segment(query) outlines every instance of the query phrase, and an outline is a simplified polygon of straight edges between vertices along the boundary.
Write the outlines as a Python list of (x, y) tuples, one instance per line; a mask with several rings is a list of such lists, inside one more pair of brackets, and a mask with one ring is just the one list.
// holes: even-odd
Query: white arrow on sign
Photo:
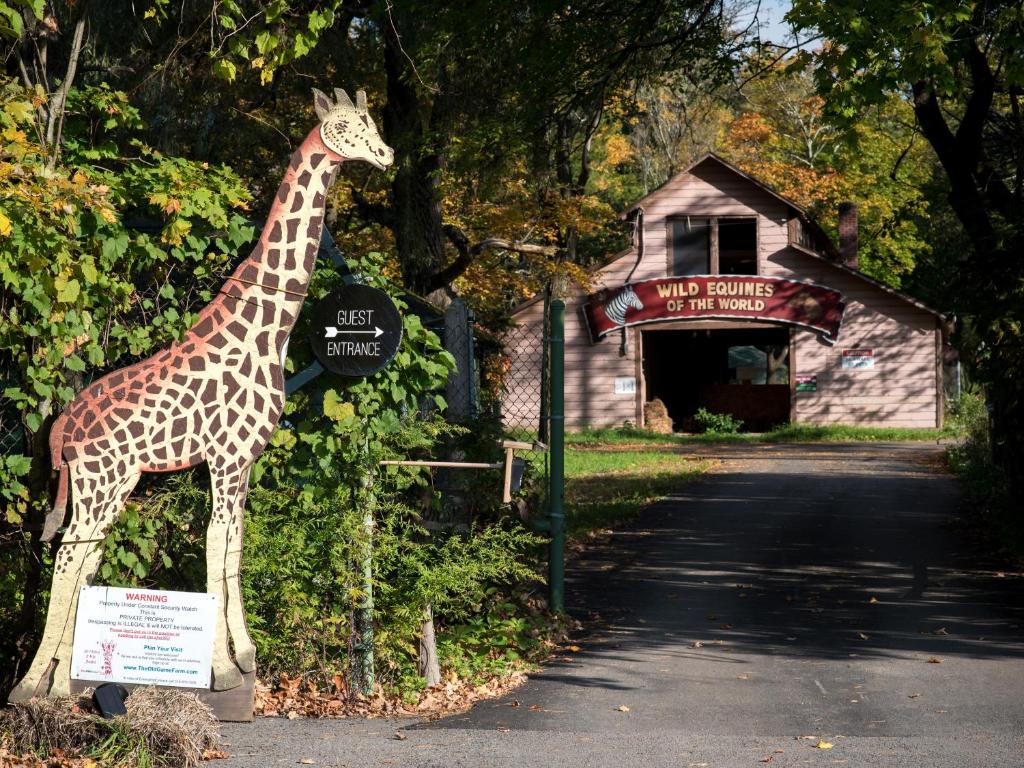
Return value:
[(373, 334), (374, 338), (378, 337), (385, 332), (380, 328), (375, 326), (372, 330), (360, 330), (341, 328), (342, 329), (332, 326), (327, 326), (325, 329), (325, 338), (332, 338), (341, 334)]

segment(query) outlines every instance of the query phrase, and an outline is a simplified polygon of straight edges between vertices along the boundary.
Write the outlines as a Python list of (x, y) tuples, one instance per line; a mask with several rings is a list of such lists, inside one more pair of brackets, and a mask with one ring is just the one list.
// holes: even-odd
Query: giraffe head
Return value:
[(364, 160), (382, 171), (394, 162), (394, 150), (383, 142), (372, 118), (367, 111), (365, 91), (357, 91), (355, 105), (344, 90), (335, 88), (336, 101), (332, 102), (327, 95), (313, 88), (316, 112), (321, 121), (320, 136), (327, 147), (348, 160)]

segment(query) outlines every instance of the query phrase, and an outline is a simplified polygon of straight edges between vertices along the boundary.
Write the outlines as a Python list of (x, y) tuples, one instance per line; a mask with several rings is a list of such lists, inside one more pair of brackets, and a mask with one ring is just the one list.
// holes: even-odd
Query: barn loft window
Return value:
[(705, 218), (687, 217), (679, 219), (675, 219), (670, 222), (672, 243), (671, 254), (673, 275), (687, 275), (708, 274), (711, 270), (710, 260), (711, 248), (711, 219)]
[(757, 227), (755, 218), (709, 217), (697, 217), (687, 216), (669, 219), (670, 257), (670, 273), (674, 276), (705, 274), (757, 275)]

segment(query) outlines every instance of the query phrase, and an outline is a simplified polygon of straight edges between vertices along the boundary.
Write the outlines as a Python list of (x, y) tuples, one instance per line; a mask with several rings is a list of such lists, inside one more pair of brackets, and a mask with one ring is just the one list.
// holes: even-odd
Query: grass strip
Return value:
[(850, 442), (934, 441), (955, 438), (958, 433), (951, 427), (940, 429), (920, 429), (852, 426), (844, 425), (786, 425), (766, 433), (750, 433), (658, 434), (634, 427), (588, 429), (566, 434), (566, 445), (622, 445), (626, 444), (679, 445), (732, 443), (739, 444), (764, 443)]
[(566, 452), (566, 490), (567, 532), (571, 538), (583, 538), (591, 533), (634, 518), (644, 506), (665, 496), (697, 478), (711, 466), (712, 461), (681, 456), (673, 452), (654, 449), (611, 451), (573, 451), (570, 446)]

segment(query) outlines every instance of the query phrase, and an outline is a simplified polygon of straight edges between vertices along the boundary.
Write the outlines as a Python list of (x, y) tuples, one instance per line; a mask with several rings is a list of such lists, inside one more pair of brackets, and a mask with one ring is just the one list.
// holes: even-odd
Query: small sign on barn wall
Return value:
[(636, 377), (616, 377), (614, 383), (614, 394), (636, 394)]
[(795, 390), (798, 392), (817, 392), (817, 378), (816, 374), (796, 374)]
[(856, 348), (843, 350), (841, 366), (842, 369), (869, 369), (874, 367), (874, 360), (873, 349), (869, 348)]

